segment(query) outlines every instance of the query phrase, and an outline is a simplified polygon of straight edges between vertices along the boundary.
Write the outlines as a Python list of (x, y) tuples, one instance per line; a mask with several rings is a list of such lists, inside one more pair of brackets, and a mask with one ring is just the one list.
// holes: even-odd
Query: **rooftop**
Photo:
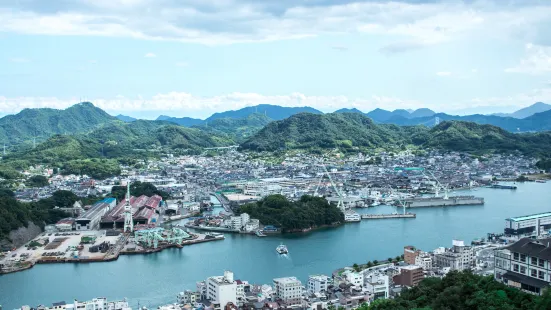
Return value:
[(513, 217), (506, 220), (512, 221), (516, 221), (515, 222), (528, 220), (540, 218), (545, 217), (551, 217), (551, 212), (545, 212), (547, 213), (542, 213), (531, 215), (524, 216), (518, 217)]
[(529, 238), (524, 238), (505, 248), (512, 252), (516, 252), (530, 256), (539, 258), (547, 260), (551, 260), (551, 238), (545, 239), (534, 240)]

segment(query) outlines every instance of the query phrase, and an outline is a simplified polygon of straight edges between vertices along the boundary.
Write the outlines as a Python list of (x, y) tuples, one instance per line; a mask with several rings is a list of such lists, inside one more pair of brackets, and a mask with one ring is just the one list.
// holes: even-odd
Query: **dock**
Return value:
[(385, 219), (404, 218), (416, 218), (416, 214), (411, 213), (407, 213), (405, 214), (362, 214), (361, 217), (363, 219)]

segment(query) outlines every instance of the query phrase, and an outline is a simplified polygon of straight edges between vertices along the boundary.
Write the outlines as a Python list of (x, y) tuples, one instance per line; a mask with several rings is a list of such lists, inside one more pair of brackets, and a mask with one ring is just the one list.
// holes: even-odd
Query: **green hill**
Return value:
[(519, 151), (526, 154), (548, 156), (551, 152), (551, 132), (527, 133), (514, 134), (503, 129), (492, 125), (482, 125), (471, 122), (457, 121), (446, 121), (436, 126), (427, 132), (417, 134), (413, 138), (414, 142), (425, 147), (430, 147), (449, 150), (480, 153), (495, 152), (504, 152)]
[(193, 126), (193, 128), (197, 128), (203, 131), (216, 134), (226, 134), (228, 135), (237, 141), (242, 141), (259, 131), (265, 126), (273, 120), (263, 114), (258, 113), (254, 113), (244, 118), (223, 118), (215, 119), (205, 124)]
[(119, 161), (127, 162), (130, 160), (158, 155), (162, 151), (172, 152), (201, 153), (203, 148), (210, 147), (225, 146), (234, 144), (233, 140), (227, 136), (207, 133), (198, 129), (187, 128), (160, 121), (139, 120), (129, 123), (118, 121), (107, 124), (89, 133), (71, 136), (67, 135), (56, 135), (41, 143), (35, 148), (12, 153), (3, 158), (0, 173), (13, 174), (12, 169), (25, 169), (31, 165), (40, 164), (46, 164), (60, 168), (61, 173), (80, 173), (87, 174), (95, 178), (103, 178), (120, 174)]
[(99, 126), (116, 120), (117, 119), (87, 101), (74, 105), (64, 110), (59, 110), (47, 108), (33, 109), (25, 109), (14, 115), (10, 115), (0, 118), (0, 138), (7, 143), (15, 144), (28, 143), (36, 136), (38, 141), (43, 141), (49, 137), (58, 134), (71, 134), (87, 132)]
[(418, 131), (429, 131), (422, 127), (400, 127), (393, 125), (377, 125), (367, 116), (357, 113), (343, 113), (321, 114), (301, 113), (280, 121), (276, 121), (269, 124), (241, 145), (242, 149), (258, 151), (273, 151), (281, 149), (331, 148), (338, 147), (344, 148), (359, 147), (374, 147), (396, 145), (409, 142), (409, 136)]

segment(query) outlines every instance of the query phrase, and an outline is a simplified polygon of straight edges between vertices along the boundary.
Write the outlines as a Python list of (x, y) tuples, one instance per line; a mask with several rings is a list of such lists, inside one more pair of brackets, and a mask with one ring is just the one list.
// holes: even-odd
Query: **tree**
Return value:
[(373, 263), (374, 265), (378, 265), (379, 264), (378, 260), (374, 260)]
[(387, 260), (390, 264), (392, 262), (392, 258), (389, 257)]
[(358, 264), (354, 263), (353, 266), (352, 266), (355, 271), (358, 272), (360, 271), (360, 266), (359, 268)]
[[(133, 196), (138, 197), (143, 195), (151, 197), (151, 196), (158, 195), (165, 199), (169, 197), (168, 193), (157, 189), (154, 185), (148, 182), (143, 182), (137, 181), (130, 184), (130, 194)], [(124, 199), (126, 195), (127, 190), (126, 186), (112, 186), (111, 196), (120, 201)]]
[(27, 180), (26, 185), (30, 187), (44, 187), (50, 184), (47, 177), (40, 175), (33, 175)]
[(395, 259), (397, 262), (401, 260), (401, 257), (400, 256), (396, 256)]
[(369, 268), (373, 267), (373, 263), (370, 261), (367, 262), (367, 267)]

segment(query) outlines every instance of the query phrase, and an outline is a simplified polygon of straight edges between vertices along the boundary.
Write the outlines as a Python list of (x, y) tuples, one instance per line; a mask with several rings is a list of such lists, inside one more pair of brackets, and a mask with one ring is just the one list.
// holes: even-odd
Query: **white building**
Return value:
[(187, 291), (181, 292), (177, 295), (177, 300), (179, 304), (189, 304), (194, 305), (199, 299), (200, 301), (201, 293), (197, 291), (185, 290)]
[(302, 303), (303, 287), (301, 281), (294, 277), (287, 277), (283, 278), (277, 278), (273, 280), (275, 295), (275, 297), (281, 300), (288, 305), (298, 305)]
[(364, 275), (361, 273), (355, 272), (351, 270), (347, 270), (341, 274), (345, 278), (346, 282), (352, 285), (360, 287), (363, 287), (364, 283)]
[(344, 213), (344, 220), (347, 222), (357, 222), (361, 221), (361, 216), (356, 212), (352, 210), (346, 210)]
[[(46, 310), (131, 310), (131, 308), (126, 300), (118, 301), (109, 301), (105, 298), (95, 298), (88, 301), (79, 301), (75, 300), (72, 302), (67, 303), (65, 302), (61, 302), (53, 303), (51, 307), (46, 307), (40, 308)], [(30, 306), (24, 306), (19, 309), (30, 309)]]
[(307, 290), (309, 294), (323, 293), (327, 291), (328, 283), (328, 277), (324, 275), (313, 275), (309, 277)]
[(372, 295), (374, 300), (381, 298), (385, 299), (389, 297), (389, 276), (379, 273), (370, 273), (364, 276), (364, 287), (366, 291)]
[(463, 242), (458, 240), (453, 240), (453, 247), (440, 254), (437, 254), (434, 256), (435, 260), (432, 264), (439, 268), (449, 267), (452, 270), (466, 270), (474, 267), (476, 259), (474, 248), (470, 246), (465, 246)]
[(233, 272), (229, 271), (225, 271), (223, 276), (217, 276), (208, 278), (206, 282), (207, 290), (207, 297), (212, 303), (215, 309), (220, 309), (224, 308), (227, 304), (231, 302), (232, 304), (237, 305), (237, 285), (233, 277)]
[(419, 266), (423, 268), (423, 270), (428, 270), (432, 269), (432, 258), (430, 254), (426, 253), (420, 253), (419, 255), (415, 257), (415, 265)]
[(505, 220), (505, 228), (504, 233), (507, 235), (511, 235), (515, 236), (519, 238), (525, 237), (538, 236), (543, 233), (547, 231), (551, 225), (551, 212), (546, 212), (548, 213), (543, 213), (525, 216), (509, 218)]
[(247, 231), (254, 231), (259, 229), (260, 224), (258, 219), (251, 219), (249, 215), (246, 213), (242, 213), (241, 215), (237, 216), (233, 216), (228, 220), (230, 221), (225, 221), (225, 225), (235, 230), (240, 230), (244, 229)]

